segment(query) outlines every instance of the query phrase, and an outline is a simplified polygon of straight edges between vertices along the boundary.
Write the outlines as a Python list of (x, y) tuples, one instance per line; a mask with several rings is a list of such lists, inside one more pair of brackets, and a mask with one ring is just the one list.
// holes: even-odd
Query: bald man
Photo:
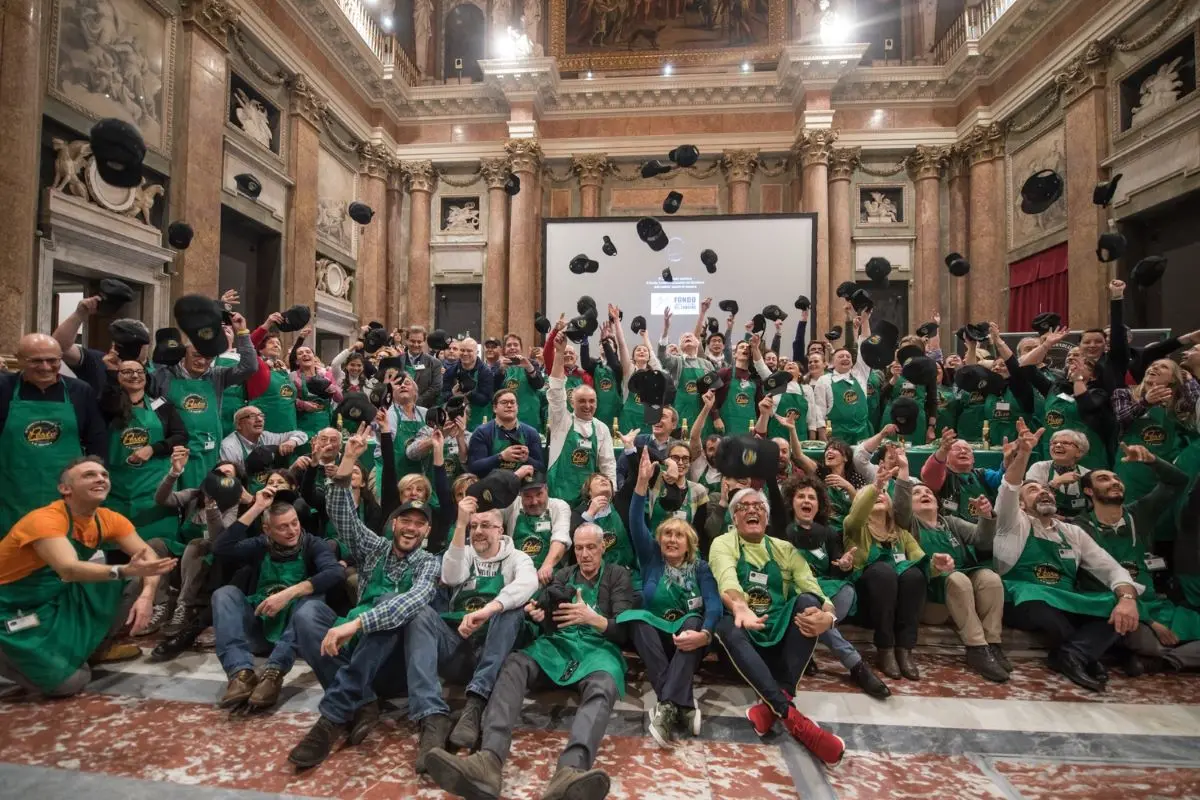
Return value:
[[(468, 336), (459, 343), (460, 354), (458, 362), (449, 366), (445, 373), (442, 392), (444, 402), (454, 395), (465, 396), (468, 402), (468, 415), (467, 429), (470, 433), (483, 422), (484, 417), (491, 413), (491, 403), (494, 390), (494, 373), (478, 358), (477, 343)], [(462, 389), (460, 382), (465, 375), (473, 381), (473, 386), (468, 392)]]
[(602, 473), (616, 487), (616, 468), (611, 432), (603, 422), (595, 419), (597, 397), (592, 387), (586, 384), (576, 387), (573, 392), (573, 410), (567, 407), (567, 380), (564, 369), (567, 340), (561, 333), (566, 324), (564, 317), (559, 319), (553, 340), (555, 354), (547, 389), (549, 420), (548, 484), (551, 496), (561, 499), (574, 507), (580, 500), (580, 491), (592, 473)]
[(35, 333), (20, 338), (17, 349), (20, 372), (0, 374), (0, 488), (0, 537), (5, 536), (13, 525), (28, 512), (46, 505), (58, 498), (56, 478), (69, 463), (83, 455), (107, 456), (107, 434), (95, 393), (85, 382), (58, 374), (63, 359), (61, 346), (50, 335)]

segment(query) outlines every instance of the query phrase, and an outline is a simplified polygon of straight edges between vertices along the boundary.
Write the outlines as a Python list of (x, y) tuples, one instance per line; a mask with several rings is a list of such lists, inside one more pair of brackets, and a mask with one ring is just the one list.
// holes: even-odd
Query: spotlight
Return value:
[(391, 15), (385, 15), (381, 17), (381, 25), (382, 29), (386, 32), (391, 32), (393, 25), (393, 19)]
[(840, 44), (849, 41), (853, 29), (853, 25), (850, 20), (834, 11), (829, 11), (823, 16), (820, 23), (820, 36), (822, 43), (827, 45)]
[(742, 72), (747, 73), (752, 72), (752, 65), (748, 62), (744, 62), (741, 66)]
[(673, 65), (669, 64), (664, 64), (663, 71), (664, 76), (671, 76), (673, 73)]

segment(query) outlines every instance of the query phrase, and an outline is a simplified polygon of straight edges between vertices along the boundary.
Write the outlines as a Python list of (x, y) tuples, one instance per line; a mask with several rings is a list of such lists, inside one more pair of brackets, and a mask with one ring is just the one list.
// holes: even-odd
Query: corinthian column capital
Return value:
[(829, 166), (835, 143), (838, 137), (838, 131), (831, 129), (813, 129), (804, 131), (796, 143), (793, 149), (802, 168), (817, 165)]
[(385, 146), (368, 142), (362, 142), (358, 149), (360, 174), (375, 178), (386, 179), (396, 163), (396, 159)]
[(571, 170), (577, 177), (581, 187), (594, 186), (598, 187), (603, 185), (605, 175), (612, 171), (613, 167), (606, 153), (589, 153), (572, 155)]
[(759, 165), (758, 150), (727, 150), (721, 156), (721, 166), (726, 175), (727, 181), (731, 183), (741, 182), (750, 183)]
[(432, 193), (436, 187), (437, 176), (431, 161), (427, 160), (401, 162), (400, 168), (407, 180), (409, 193), (418, 192)]
[(495, 157), (493, 158), (485, 158), (480, 160), (480, 170), (488, 189), (503, 189), (511, 173), (507, 157)]
[(290, 113), (301, 117), (315, 126), (320, 126), (322, 116), (326, 113), (328, 106), (327, 101), (321, 97), (303, 73), (297, 73), (290, 81)]
[(543, 154), (539, 142), (535, 139), (511, 139), (506, 143), (505, 148), (511, 170), (515, 173), (520, 172), (535, 174), (539, 173), (543, 160)]
[(180, 7), (182, 23), (186, 26), (198, 28), (203, 31), (225, 50), (229, 50), (228, 37), (238, 27), (239, 11), (230, 0), (183, 0)]
[(1000, 123), (993, 123), (988, 125), (977, 125), (968, 134), (962, 144), (968, 161), (971, 165), (1002, 157), (1005, 152), (1005, 129)]
[(829, 163), (830, 168), (829, 180), (849, 180), (861, 160), (861, 147), (838, 148), (831, 151)]
[(905, 165), (912, 180), (917, 181), (925, 179), (939, 179), (943, 170), (947, 167), (950, 159), (949, 148), (923, 145), (919, 145), (908, 156), (905, 160)]

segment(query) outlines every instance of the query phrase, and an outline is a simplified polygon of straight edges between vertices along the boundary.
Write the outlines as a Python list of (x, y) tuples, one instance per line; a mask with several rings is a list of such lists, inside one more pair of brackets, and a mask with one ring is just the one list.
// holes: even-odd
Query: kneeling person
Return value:
[(535, 622), (546, 623), (546, 598), (562, 599), (552, 613), (553, 630), (506, 659), (482, 719), (483, 730), (481, 750), (464, 759), (437, 748), (431, 751), (425, 763), (430, 775), (444, 789), (463, 798), (499, 798), (501, 791), (503, 763), (510, 751), (513, 730), (518, 723), (525, 695), (544, 679), (559, 686), (578, 686), (581, 695), (566, 747), (558, 761), (557, 770), (542, 797), (546, 800), (562, 800), (567, 797), (594, 800), (607, 796), (609, 775), (592, 767), (618, 693), (623, 694), (626, 665), (619, 648), (626, 635), (615, 618), (631, 608), (633, 592), (628, 571), (620, 565), (604, 564), (603, 532), (594, 524), (583, 524), (575, 531), (573, 547), (577, 565), (557, 570), (538, 607), (526, 606)]
[[(219, 705), (224, 708), (238, 708), (244, 704), (252, 710), (266, 709), (277, 703), (283, 678), (294, 664), (297, 652), (292, 616), (302, 598), (324, 594), (345, 578), (345, 571), (325, 543), (303, 530), (294, 507), (269, 487), (257, 493), (254, 504), (218, 538), (213, 549), (216, 556), (236, 565), (248, 565), (253, 577), (244, 589), (234, 585), (225, 585), (212, 594), (212, 606), (217, 655), (230, 681)], [(269, 654), (261, 675), (254, 674), (254, 654)], [(266, 511), (262, 535), (249, 536), (251, 526)]]
[[(423, 774), (428, 752), (434, 747), (444, 747), (449, 726), (448, 707), (443, 699), (438, 674), (466, 683), (466, 705), (448, 740), (457, 747), (471, 750), (477, 742), (482, 714), (501, 668), (516, 641), (524, 619), (524, 607), (538, 588), (537, 572), (529, 556), (515, 549), (511, 538), (505, 535), (503, 517), (499, 509), (477, 512), (477, 499), (469, 496), (459, 501), (457, 522), (450, 545), (443, 557), (441, 581), (450, 591), (449, 610), (440, 614), (428, 606), (411, 622), (406, 642), (409, 660), (409, 717), (422, 728), (416, 771)], [(470, 532), (470, 545), (465, 544), (468, 528)]]

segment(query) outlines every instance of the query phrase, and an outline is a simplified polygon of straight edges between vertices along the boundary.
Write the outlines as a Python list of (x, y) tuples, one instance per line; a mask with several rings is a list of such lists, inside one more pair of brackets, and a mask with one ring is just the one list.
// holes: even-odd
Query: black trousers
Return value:
[(1079, 656), (1086, 662), (1099, 659), (1122, 638), (1107, 619), (1063, 611), (1042, 601), (1027, 601), (1018, 605), (1006, 604), (1004, 611), (1004, 624), (1015, 629), (1032, 632), (1045, 637), (1050, 651), (1061, 649)]
[[(779, 717), (786, 717), (790, 703), (781, 686), (786, 686), (789, 693), (794, 693), (815, 648), (817, 638), (806, 637), (794, 623), (789, 624), (782, 640), (774, 645), (761, 647), (753, 642), (744, 629), (735, 626), (733, 617), (726, 613), (717, 625), (716, 635), (738, 672)], [(816, 595), (800, 594), (794, 607), (794, 614), (811, 607), (820, 608), (821, 604)]]
[(874, 632), (874, 643), (877, 648), (911, 648), (916, 646), (920, 620), (926, 598), (927, 578), (917, 566), (910, 567), (898, 576), (891, 561), (878, 561), (865, 569), (857, 583), (861, 616), (865, 617)]
[[(706, 651), (704, 648), (686, 652), (677, 649), (671, 636), (644, 622), (631, 621), (629, 627), (635, 648), (645, 664), (647, 676), (659, 701), (672, 703), (682, 708), (694, 708), (693, 677)], [(698, 617), (690, 617), (682, 623), (681, 631), (699, 631), (703, 621)]]

